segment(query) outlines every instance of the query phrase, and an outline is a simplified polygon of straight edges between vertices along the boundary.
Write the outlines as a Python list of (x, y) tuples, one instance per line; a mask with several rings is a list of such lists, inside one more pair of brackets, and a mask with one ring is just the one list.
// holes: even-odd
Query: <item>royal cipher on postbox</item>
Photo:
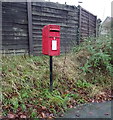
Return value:
[(42, 53), (46, 55), (52, 56), (56, 56), (60, 55), (60, 26), (58, 25), (48, 25), (44, 26), (44, 27), (42, 31)]

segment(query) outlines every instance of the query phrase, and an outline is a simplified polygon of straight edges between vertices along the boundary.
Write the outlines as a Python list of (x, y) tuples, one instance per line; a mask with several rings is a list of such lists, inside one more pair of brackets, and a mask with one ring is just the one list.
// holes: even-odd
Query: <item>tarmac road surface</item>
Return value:
[(88, 104), (80, 105), (75, 108), (73, 108), (66, 112), (62, 118), (112, 118), (112, 120), (113, 120), (113, 101), (107, 101), (109, 102), (97, 103), (92, 103)]

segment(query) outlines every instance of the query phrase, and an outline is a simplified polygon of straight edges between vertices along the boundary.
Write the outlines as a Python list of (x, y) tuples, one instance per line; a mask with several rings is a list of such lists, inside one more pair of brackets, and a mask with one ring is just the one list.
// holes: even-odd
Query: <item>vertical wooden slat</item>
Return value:
[(78, 33), (79, 31), (78, 36), (79, 36), (78, 39), (77, 44), (78, 46), (81, 40), (81, 10), (82, 12), (81, 8), (82, 10), (81, 6), (77, 6), (79, 7), (79, 24)]
[(28, 27), (29, 41), (29, 54), (32, 55), (33, 55), (33, 41), (32, 28), (32, 7), (31, 2), (27, 2), (27, 6), (28, 16)]
[(0, 2), (0, 52), (2, 49), (2, 2)]
[(88, 36), (90, 36), (90, 13), (88, 13)]
[(99, 36), (98, 35), (97, 26), (97, 16), (95, 16), (95, 23), (96, 21), (95, 25), (96, 23), (95, 27), (96, 25), (95, 30), (95, 37)]
[[(2, 58), (2, 2), (0, 2), (0, 61)], [(2, 80), (2, 77), (0, 75), (0, 87), (2, 90), (2, 82), (1, 84)], [(1, 67), (0, 73), (2, 76), (2, 64), (0, 64), (0, 69)], [(0, 99), (0, 104), (2, 105), (2, 98), (1, 96)], [(2, 96), (2, 91), (0, 89), (0, 95)], [(0, 107), (0, 111), (2, 111), (2, 106)]]
[[(113, 0), (111, 3), (111, 49), (112, 47), (111, 52), (112, 50), (111, 54), (112, 52), (111, 57), (111, 64), (113, 64)], [(113, 85), (112, 83), (112, 87), (113, 89)], [(112, 117), (113, 119), (113, 115), (112, 113)], [(112, 111), (113, 113), (113, 108)]]

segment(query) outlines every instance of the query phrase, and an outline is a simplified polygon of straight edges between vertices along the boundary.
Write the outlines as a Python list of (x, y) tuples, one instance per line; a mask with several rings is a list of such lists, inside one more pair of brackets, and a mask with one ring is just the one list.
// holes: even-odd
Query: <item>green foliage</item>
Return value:
[(92, 72), (90, 68), (92, 67), (92, 65), (91, 63), (90, 65), (88, 61), (87, 63), (85, 63), (83, 67), (80, 67), (80, 68), (83, 72), (84, 73), (89, 72), (93, 73)]
[[(110, 33), (109, 35), (99, 36), (101, 37), (96, 38), (96, 41), (95, 38), (89, 38), (83, 41), (86, 41), (82, 43), (78, 48), (79, 52), (81, 50), (84, 50), (89, 52), (90, 56), (87, 60), (87, 61), (84, 65), (83, 67), (80, 67), (84, 73), (91, 72), (89, 73), (93, 73), (95, 69), (97, 70), (104, 69), (104, 71), (108, 71), (108, 72), (111, 76), (113, 73), (113, 64), (112, 66), (111, 61), (113, 61), (111, 56), (112, 56), (111, 38), (111, 37)], [(74, 47), (75, 53), (76, 51), (78, 52), (76, 49)]]
[(26, 106), (23, 102), (21, 105), (22, 111), (25, 111), (26, 110)]
[(13, 97), (10, 101), (13, 106), (12, 106), (15, 112), (17, 110), (19, 106), (18, 99)]
[(95, 68), (101, 69), (105, 67), (106, 70), (111, 74), (112, 74), (112, 68), (113, 70), (112, 66), (113, 67), (111, 63), (110, 64), (111, 58), (111, 56), (101, 51), (100, 52), (93, 54), (89, 61), (89, 64), (92, 64), (92, 67)]
[(86, 103), (85, 102), (85, 100), (83, 99), (79, 99), (76, 101), (80, 104)]
[(53, 105), (60, 106), (61, 107), (65, 106), (67, 101), (68, 101), (69, 97), (67, 96), (63, 97), (65, 96), (62, 97), (59, 91), (56, 90), (51, 93), (51, 91), (50, 93), (48, 89), (45, 89), (41, 94), (40, 92), (40, 96), (43, 96), (43, 98), (47, 98), (48, 100), (48, 104)]
[(35, 109), (33, 109), (31, 113), (31, 117), (34, 118), (36, 118), (37, 114), (37, 110)]
[(79, 94), (68, 94), (66, 95), (70, 98), (72, 98), (76, 100), (80, 98)]
[(87, 88), (91, 87), (91, 84), (84, 80), (78, 80), (76, 84), (77, 87), (80, 88)]

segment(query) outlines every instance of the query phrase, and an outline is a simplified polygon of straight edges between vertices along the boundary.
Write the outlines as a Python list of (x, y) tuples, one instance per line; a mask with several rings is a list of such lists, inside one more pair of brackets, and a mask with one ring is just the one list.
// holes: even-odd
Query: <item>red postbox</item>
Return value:
[(60, 55), (60, 26), (58, 25), (48, 25), (44, 26), (44, 27), (42, 31), (42, 53), (46, 55), (52, 56), (56, 56)]

